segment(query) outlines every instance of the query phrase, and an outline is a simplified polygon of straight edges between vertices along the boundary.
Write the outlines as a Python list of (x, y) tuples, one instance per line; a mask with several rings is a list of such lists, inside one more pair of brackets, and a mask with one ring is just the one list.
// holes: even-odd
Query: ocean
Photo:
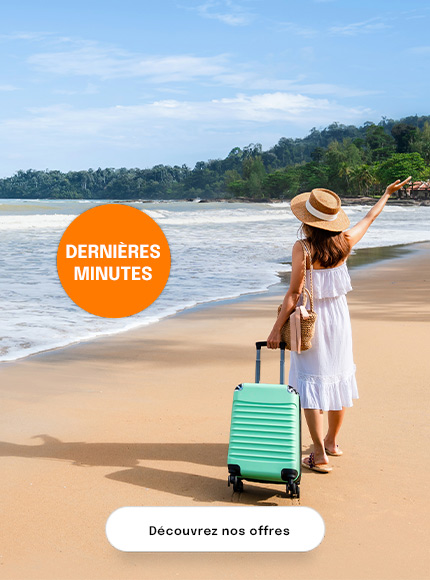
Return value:
[[(0, 259), (2, 275), (0, 281), (0, 361), (11, 361), (39, 352), (153, 323), (177, 312), (197, 305), (253, 293), (263, 292), (280, 281), (280, 274), (291, 270), (291, 252), (300, 224), (290, 211), (288, 203), (204, 203), (161, 201), (129, 204), (145, 212), (157, 222), (164, 231), (171, 249), (172, 263), (170, 278), (161, 296), (143, 312), (124, 319), (104, 319), (89, 314), (77, 307), (65, 293), (58, 279), (56, 268), (56, 251), (64, 230), (76, 216), (94, 206), (113, 201), (55, 200), (0, 200)], [(430, 240), (430, 207), (408, 206), (388, 206), (383, 212), (356, 248), (388, 246)], [(353, 223), (359, 221), (371, 206), (352, 206), (344, 208)]]

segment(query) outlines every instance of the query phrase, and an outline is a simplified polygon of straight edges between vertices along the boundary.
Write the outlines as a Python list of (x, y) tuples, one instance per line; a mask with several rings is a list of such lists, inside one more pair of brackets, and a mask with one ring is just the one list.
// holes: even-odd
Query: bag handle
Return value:
[[(309, 296), (310, 300), (310, 307), (312, 312), (314, 311), (313, 296), (313, 269), (312, 256), (310, 251), (305, 241), (304, 240), (300, 240), (303, 249), (304, 257), (304, 272), (303, 291), (302, 289), (303, 297), (303, 302), (306, 307), (306, 292)], [(306, 286), (306, 259), (307, 255), (309, 256), (310, 266), (310, 294)]]
[(313, 300), (311, 300), (311, 294), (307, 288), (304, 288), (303, 293), (303, 305), (306, 309), (308, 296), (311, 306), (311, 311), (313, 311)]
[[(256, 343), (256, 358), (255, 379), (255, 383), (260, 383), (261, 354), (261, 347), (267, 347), (267, 341), (260, 341)], [(286, 343), (281, 341), (280, 346), (280, 384), (284, 384), (285, 366), (285, 353)]]

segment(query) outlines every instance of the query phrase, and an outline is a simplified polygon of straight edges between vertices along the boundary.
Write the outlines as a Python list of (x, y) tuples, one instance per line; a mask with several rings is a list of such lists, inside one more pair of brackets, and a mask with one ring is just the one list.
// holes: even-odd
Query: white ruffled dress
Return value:
[[(346, 263), (334, 268), (313, 270), (314, 311), (318, 314), (311, 348), (298, 354), (292, 350), (290, 360), (289, 384), (299, 392), (302, 408), (327, 410), (340, 410), (344, 407), (351, 407), (354, 399), (359, 398), (355, 374), (356, 367), (353, 360), (351, 322), (346, 297), (347, 292), (352, 290), (351, 282)], [(307, 269), (306, 287), (310, 290), (310, 275)]]

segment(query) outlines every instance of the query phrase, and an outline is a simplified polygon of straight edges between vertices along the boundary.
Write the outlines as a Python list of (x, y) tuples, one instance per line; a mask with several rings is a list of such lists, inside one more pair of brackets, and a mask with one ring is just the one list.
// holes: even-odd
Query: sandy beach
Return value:
[[(226, 462), (232, 395), (235, 384), (253, 380), (255, 341), (267, 339), (281, 297), (273, 292), (190, 311), (140, 329), (60, 349), (1, 366), (1, 505), (0, 578), (30, 580), (156, 579), (281, 578), (351, 580), (421, 580), (429, 577), (428, 468), (425, 442), (428, 438), (430, 302), (428, 296), (430, 276), (430, 243), (416, 244), (405, 255), (350, 270), (354, 291), (348, 294), (353, 330), (354, 353), (360, 398), (347, 413), (341, 439), (344, 456), (332, 459), (333, 471), (330, 475), (303, 472), (301, 505), (314, 507), (324, 518), (327, 533), (321, 545), (312, 552), (299, 554), (127, 554), (116, 551), (105, 538), (105, 523), (110, 513), (123, 505), (173, 506), (188, 505), (292, 505), (281, 486), (246, 483), (246, 492), (239, 496), (228, 487)], [(278, 382), (278, 352), (262, 352), (262, 378), (267, 382)], [(303, 424), (303, 453), (309, 450), (310, 438)]]

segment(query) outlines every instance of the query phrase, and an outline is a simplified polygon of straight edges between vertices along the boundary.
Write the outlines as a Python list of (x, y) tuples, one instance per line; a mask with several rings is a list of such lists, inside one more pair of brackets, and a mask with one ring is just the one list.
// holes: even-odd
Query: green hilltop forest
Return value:
[(383, 186), (398, 178), (402, 179), (412, 174), (414, 180), (428, 180), (430, 176), (430, 116), (410, 116), (397, 121), (384, 118), (377, 124), (366, 122), (360, 127), (334, 123), (322, 130), (312, 129), (305, 138), (281, 138), (278, 143), (265, 152), (259, 143), (232, 149), (226, 158), (197, 162), (193, 170), (186, 166), (157, 165), (149, 169), (104, 168), (64, 172), (56, 170), (21, 170), (11, 177), (0, 179), (0, 198), (107, 199), (128, 200), (147, 199), (185, 199), (197, 197), (204, 199), (288, 199), (300, 192), (319, 187), (332, 189), (340, 195), (349, 197), (378, 194)]

